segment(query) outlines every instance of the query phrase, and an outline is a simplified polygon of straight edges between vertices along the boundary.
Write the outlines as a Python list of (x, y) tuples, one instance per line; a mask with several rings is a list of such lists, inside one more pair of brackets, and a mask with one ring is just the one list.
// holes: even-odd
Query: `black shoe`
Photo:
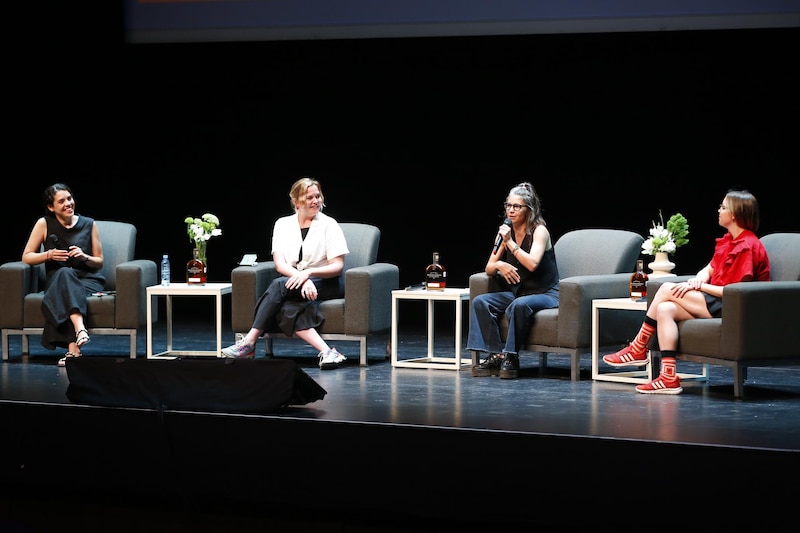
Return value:
[(486, 377), (499, 375), (501, 366), (503, 362), (504, 358), (501, 354), (492, 353), (477, 365), (472, 367), (472, 375), (475, 377)]
[(507, 353), (505, 356), (500, 369), (499, 376), (502, 379), (517, 379), (519, 376), (519, 355)]

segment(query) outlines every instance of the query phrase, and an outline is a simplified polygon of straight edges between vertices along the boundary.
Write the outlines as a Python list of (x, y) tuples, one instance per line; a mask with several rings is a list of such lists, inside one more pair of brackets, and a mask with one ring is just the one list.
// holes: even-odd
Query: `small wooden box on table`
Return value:
[[(172, 283), (166, 286), (156, 285), (147, 287), (147, 358), (189, 356), (206, 356), (221, 357), (222, 343), (222, 295), (231, 294), (232, 288), (232, 283), (210, 283), (200, 284)], [(172, 331), (173, 319), (172, 296), (215, 296), (216, 340), (216, 351), (180, 351), (172, 349)], [(166, 296), (166, 312), (167, 342), (166, 351), (153, 354), (152, 341), (152, 306), (153, 296)]]
[[(464, 366), (472, 367), (472, 358), (461, 358), (462, 328), (462, 304), (469, 300), (469, 288), (447, 288), (440, 290), (415, 290), (401, 289), (392, 291), (391, 353), (392, 367), (421, 368), (434, 368), (454, 370), (459, 370)], [(427, 302), (427, 356), (400, 360), (398, 358), (398, 305), (400, 300), (418, 300)], [(434, 304), (438, 301), (447, 301), (455, 303), (455, 337), (454, 356), (447, 357), (434, 355)]]

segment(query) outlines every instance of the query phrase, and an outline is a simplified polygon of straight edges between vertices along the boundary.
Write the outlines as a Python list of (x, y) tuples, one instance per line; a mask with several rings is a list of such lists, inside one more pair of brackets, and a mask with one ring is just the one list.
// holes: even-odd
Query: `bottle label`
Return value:
[(169, 286), (170, 282), (170, 265), (168, 259), (164, 258), (162, 261), (161, 270), (161, 282), (162, 286)]
[(426, 288), (430, 290), (443, 290), (446, 286), (446, 272), (444, 271), (434, 269), (426, 272), (425, 280)]
[(197, 264), (191, 264), (187, 266), (187, 284), (205, 284), (206, 280), (205, 270), (203, 267), (202, 263), (198, 261)]
[(630, 295), (631, 299), (638, 299), (646, 296), (646, 282), (639, 279), (635, 279), (630, 281)]

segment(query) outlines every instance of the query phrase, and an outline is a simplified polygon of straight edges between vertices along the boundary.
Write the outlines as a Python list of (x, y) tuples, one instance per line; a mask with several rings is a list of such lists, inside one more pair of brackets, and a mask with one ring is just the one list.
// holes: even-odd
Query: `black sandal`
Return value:
[(80, 347), (90, 342), (90, 337), (87, 330), (85, 328), (77, 331), (76, 334), (76, 346)]
[(83, 354), (77, 353), (79, 354), (74, 354), (70, 352), (67, 352), (60, 360), (59, 358), (58, 365), (60, 367), (65, 367), (66, 363), (67, 358), (76, 358), (81, 356)]

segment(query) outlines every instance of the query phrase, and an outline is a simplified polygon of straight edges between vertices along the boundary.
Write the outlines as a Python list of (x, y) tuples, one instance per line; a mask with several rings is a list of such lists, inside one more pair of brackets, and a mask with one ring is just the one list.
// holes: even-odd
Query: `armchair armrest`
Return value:
[[(116, 269), (115, 327), (135, 329), (146, 322), (146, 287), (157, 284), (157, 267), (155, 261), (143, 259), (138, 259), (120, 263)], [(157, 306), (154, 306), (153, 320), (157, 320)]]
[(260, 262), (253, 266), (239, 266), (233, 269), (231, 275), (232, 287), (231, 306), (232, 304), (231, 324), (233, 332), (245, 332), (251, 329), (256, 300), (264, 293), (271, 282), (279, 276), (274, 261)]
[(3, 303), (0, 307), (0, 328), (18, 329), (23, 327), (23, 317), (24, 297), (35, 290), (33, 286), (35, 279), (33, 267), (21, 261), (14, 261), (0, 265), (0, 299)]
[(500, 287), (494, 276), (490, 276), (483, 272), (477, 272), (470, 276), (468, 285), (470, 292), (470, 301), (475, 297), (481, 294), (498, 291)]
[(351, 335), (365, 335), (370, 333), (389, 329), (391, 325), (391, 291), (397, 289), (399, 285), (399, 267), (393, 264), (385, 263), (374, 263), (364, 266), (351, 268), (345, 272), (345, 333)]
[[(558, 338), (561, 346), (570, 346), (577, 342), (577, 347), (589, 346), (591, 341), (592, 300), (628, 297), (630, 293), (630, 274), (626, 273), (575, 276), (562, 279), (559, 284)], [(642, 318), (632, 313), (624, 313), (611, 324), (604, 327), (603, 336), (613, 340), (622, 335), (632, 336), (635, 332), (635, 324), (640, 323)], [(632, 319), (633, 328), (628, 327)]]
[(724, 290), (724, 302), (722, 314), (721, 351), (729, 359), (737, 360), (750, 359), (779, 359), (785, 357), (797, 357), (800, 340), (800, 329), (797, 324), (800, 298), (800, 281), (771, 281), (767, 282), (744, 282), (727, 285)]

